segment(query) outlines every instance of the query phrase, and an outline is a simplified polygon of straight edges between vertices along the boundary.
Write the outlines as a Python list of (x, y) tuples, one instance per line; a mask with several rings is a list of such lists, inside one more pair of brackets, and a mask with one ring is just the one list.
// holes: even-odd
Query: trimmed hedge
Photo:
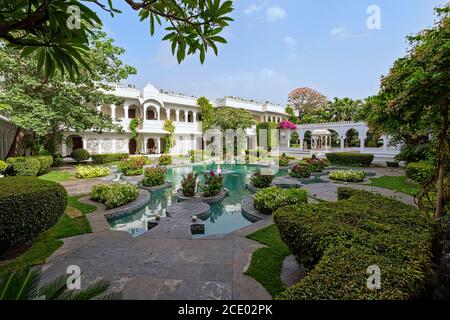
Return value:
[(277, 187), (270, 187), (259, 191), (253, 196), (254, 204), (255, 208), (259, 211), (265, 214), (272, 214), (276, 210), (281, 207), (292, 205), (299, 205), (307, 203), (307, 191), (303, 189), (295, 188), (288, 189), (284, 189)]
[(335, 153), (327, 153), (326, 156), (328, 160), (329, 160), (331, 164), (357, 166), (361, 166), (365, 167), (370, 166), (374, 158), (374, 154), (363, 154), (359, 153), (341, 152)]
[(13, 158), (8, 158), (7, 160), (7, 164), (11, 166), (14, 173), (13, 175), (22, 176), (37, 176), (41, 167), (41, 164), (39, 160), (35, 158), (31, 157), (17, 157)]
[[(274, 212), (274, 219), (283, 240), (309, 271), (300, 282), (289, 288), (277, 298), (282, 299), (334, 299), (338, 300), (381, 299), (411, 299), (420, 298), (428, 282), (432, 269), (433, 242), (435, 237), (434, 226), (432, 219), (414, 207), (374, 193), (346, 188), (338, 188), (339, 201), (307, 205), (301, 207), (289, 206)], [(381, 270), (381, 289), (374, 291), (367, 288), (366, 284), (368, 279), (367, 268), (372, 265), (377, 265)]]
[(92, 160), (94, 164), (104, 164), (108, 163), (121, 161), (129, 158), (130, 155), (127, 153), (115, 153), (113, 154), (98, 154), (92, 155)]
[(406, 166), (405, 171), (407, 177), (412, 180), (418, 183), (422, 183), (427, 181), (431, 179), (434, 174), (435, 169), (433, 165), (427, 162), (417, 162), (413, 163), (410, 163)]
[(336, 170), (338, 171), (333, 171), (329, 173), (329, 178), (332, 180), (348, 182), (360, 182), (364, 181), (365, 175), (366, 174), (362, 171), (350, 170)]
[(48, 172), (50, 168), (53, 164), (53, 157), (50, 155), (42, 155), (38, 156), (32, 157), (36, 159), (40, 162), (40, 167), (38, 173), (38, 175), (42, 175)]
[(135, 176), (142, 175), (143, 173), (143, 168), (146, 162), (147, 158), (148, 157), (142, 156), (134, 156), (127, 159), (123, 160), (119, 163), (118, 168), (119, 172), (121, 172), (126, 176)]
[(77, 166), (76, 171), (76, 177), (82, 179), (89, 179), (93, 178), (109, 176), (111, 170), (107, 167), (97, 166), (93, 167), (89, 166)]
[(139, 189), (135, 186), (128, 183), (114, 183), (110, 184), (101, 184), (93, 186), (91, 191), (90, 198), (94, 201), (99, 202), (105, 204), (107, 209), (119, 207), (129, 203), (137, 199), (139, 195)]
[(68, 198), (66, 190), (60, 184), (31, 177), (8, 177), (0, 179), (0, 241), (10, 246), (19, 245), (33, 240), (40, 234), (56, 224), (60, 217), (64, 212), (67, 204)]
[(90, 155), (88, 151), (80, 148), (81, 149), (77, 149), (73, 150), (70, 156), (73, 159), (78, 162), (78, 163), (89, 159), (90, 157)]

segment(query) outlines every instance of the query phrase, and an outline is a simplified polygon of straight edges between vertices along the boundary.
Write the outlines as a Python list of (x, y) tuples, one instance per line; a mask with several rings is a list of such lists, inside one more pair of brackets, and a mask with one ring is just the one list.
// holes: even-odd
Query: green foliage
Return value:
[(76, 171), (76, 178), (83, 179), (89, 179), (101, 177), (109, 176), (111, 170), (107, 167), (97, 166), (77, 166)]
[(288, 248), (281, 239), (278, 230), (275, 225), (271, 225), (271, 226), (261, 229), (247, 237), (258, 242), (268, 247), (258, 249), (253, 253), (250, 265), (245, 273), (253, 278), (263, 285), (272, 296), (276, 296), (286, 289), (280, 277), (282, 265), (284, 260), (290, 253)]
[(92, 159), (94, 164), (104, 164), (121, 161), (129, 158), (129, 154), (127, 153), (116, 153), (112, 154), (98, 154), (92, 155)]
[[(113, 123), (110, 116), (97, 112), (95, 106), (101, 104), (122, 104), (124, 99), (109, 93), (113, 89), (105, 83), (116, 83), (136, 73), (135, 69), (123, 64), (118, 57), (125, 51), (121, 48), (116, 47), (111, 39), (107, 39), (105, 34), (97, 31), (94, 27), (89, 37), (89, 54), (85, 57), (87, 66), (77, 64), (80, 74), (75, 81), (66, 75), (57, 73), (50, 79), (42, 75), (36, 62), (38, 54), (34, 53), (30, 57), (24, 58), (15, 50), (6, 46), (0, 46), (0, 75), (3, 79), (0, 94), (0, 110), (7, 112), (12, 123), (19, 127), (28, 128), (34, 132), (39, 143), (52, 154), (56, 154), (58, 147), (63, 141), (63, 133), (69, 131), (81, 132), (91, 130), (95, 132), (112, 131), (121, 131), (121, 126)], [(56, 0), (51, 3), (64, 2), (68, 0)], [(65, 5), (63, 16), (67, 8)], [(45, 51), (43, 47), (38, 49)]]
[(33, 157), (38, 160), (40, 163), (40, 168), (38, 172), (38, 175), (42, 175), (48, 172), (50, 168), (53, 164), (53, 157), (50, 155), (42, 155), (38, 156)]
[(146, 168), (144, 172), (145, 177), (141, 182), (143, 186), (148, 187), (152, 187), (162, 185), (165, 181), (165, 177), (166, 169), (162, 167), (156, 167), (154, 168)]
[[(265, 143), (267, 145), (264, 147), (270, 148), (275, 147), (274, 143), (272, 142), (273, 140), (273, 136), (277, 131), (277, 123), (271, 122), (261, 122), (256, 125), (256, 127), (257, 141), (259, 146), (264, 146), (264, 141), (260, 141), (260, 131), (262, 130), (266, 130), (267, 140)], [(259, 157), (262, 158), (261, 154)]]
[(40, 233), (47, 230), (55, 224), (63, 213), (67, 204), (67, 192), (62, 186), (56, 183), (42, 180), (32, 177), (7, 177), (0, 179), (0, 226), (0, 242), (4, 242), (12, 246), (19, 245), (35, 239)]
[(236, 130), (240, 129), (244, 130), (249, 128), (253, 126), (255, 122), (251, 113), (246, 110), (242, 109), (238, 109), (229, 107), (222, 107), (214, 110), (214, 124), (223, 130), (227, 130), (229, 129)]
[(40, 161), (38, 159), (31, 157), (18, 157), (14, 158), (9, 158), (6, 160), (7, 164), (11, 166), (14, 173), (14, 175), (21, 176), (36, 176), (39, 172), (41, 165)]
[(333, 171), (329, 173), (329, 178), (333, 180), (348, 182), (360, 182), (364, 181), (365, 175), (366, 174), (362, 171), (348, 170), (336, 170), (338, 171)]
[[(340, 187), (338, 193), (340, 201), (300, 206), (291, 206), (283, 208), (274, 213), (274, 219), (283, 240), (288, 246), (290, 250), (309, 271), (306, 277), (280, 295), (280, 299), (354, 300), (393, 299), (419, 299), (427, 283), (433, 267), (432, 258), (434, 234), (434, 223), (429, 217), (413, 207), (377, 194)], [(378, 265), (382, 271), (382, 284), (380, 290), (371, 290), (366, 287), (368, 276), (366, 272), (370, 265)]]
[(316, 111), (313, 116), (316, 118), (318, 122), (328, 122), (351, 121), (364, 121), (363, 111), (364, 107), (364, 102), (360, 100), (354, 100), (347, 97), (343, 98), (339, 98), (335, 97), (332, 101), (327, 102), (324, 106)]
[(165, 154), (166, 155), (161, 155), (159, 159), (158, 160), (158, 164), (162, 166), (167, 166), (172, 164), (173, 160), (171, 155)]
[(165, 131), (169, 132), (169, 134), (165, 139), (165, 147), (163, 151), (163, 153), (167, 154), (171, 152), (172, 149), (175, 145), (175, 126), (171, 120), (170, 119), (166, 119), (168, 120), (165, 120), (163, 128)]
[(63, 275), (52, 281), (44, 285), (40, 285), (41, 276), (40, 271), (34, 270), (32, 271), (28, 268), (19, 272), (8, 272), (0, 278), (0, 300), (90, 300), (95, 298), (106, 299), (121, 299), (121, 294), (117, 292), (103, 296), (110, 286), (109, 282), (105, 280), (99, 280), (82, 290), (73, 291), (68, 289), (67, 285), (70, 275), (68, 274)]
[(250, 179), (250, 182), (257, 188), (269, 188), (272, 182), (275, 177), (274, 175), (262, 174), (261, 175), (261, 170), (258, 168), (252, 175)]
[(4, 174), (8, 167), (8, 164), (4, 161), (0, 160), (0, 174)]
[(289, 166), (289, 162), (290, 162), (289, 158), (287, 157), (285, 153), (284, 153), (280, 156), (279, 161), (279, 166), (285, 166), (283, 167)]
[[(44, 73), (46, 77), (50, 77), (57, 73), (68, 73), (72, 79), (81, 75), (80, 66), (88, 67), (90, 55), (89, 48), (90, 43), (89, 37), (93, 29), (101, 27), (102, 23), (95, 10), (107, 12), (112, 16), (120, 11), (113, 6), (113, 1), (107, 0), (94, 1), (88, 0), (36, 0), (32, 2), (24, 1), (2, 1), (1, 6), (6, 9), (0, 13), (2, 24), (0, 30), (0, 39), (21, 50), (22, 55), (34, 57), (39, 67), (39, 71)], [(150, 35), (154, 35), (156, 25), (166, 24), (163, 40), (171, 42), (172, 54), (176, 55), (179, 64), (187, 56), (198, 52), (202, 64), (210, 47), (217, 56), (218, 52), (217, 44), (224, 44), (228, 41), (219, 35), (232, 19), (229, 15), (233, 10), (233, 1), (213, 1), (193, 0), (171, 1), (156, 0), (150, 2), (146, 1), (140, 2), (126, 1), (126, 5), (138, 12), (141, 21), (146, 20), (150, 27)], [(79, 27), (70, 24), (74, 22), (72, 12), (67, 10), (72, 4), (81, 10)]]
[(202, 187), (203, 195), (206, 197), (211, 197), (215, 196), (220, 193), (220, 192), (223, 188), (223, 179), (222, 175), (214, 173), (212, 170), (210, 173), (206, 173), (204, 176), (205, 180), (204, 179), (204, 184)]
[(202, 124), (202, 132), (204, 133), (209, 129), (211, 129), (214, 124), (214, 108), (207, 98), (203, 97), (201, 97), (197, 99), (197, 105), (200, 109)]
[(298, 188), (284, 189), (277, 187), (270, 187), (259, 191), (253, 196), (254, 204), (255, 208), (261, 212), (267, 214), (272, 214), (276, 210), (281, 207), (289, 205), (299, 205), (307, 203), (307, 199), (308, 195), (306, 190)]
[(70, 157), (76, 161), (78, 163), (88, 160), (90, 157), (90, 155), (88, 151), (84, 149), (80, 148), (81, 149), (76, 149), (72, 151)]
[(433, 176), (435, 172), (435, 168), (431, 163), (423, 161), (415, 163), (410, 163), (406, 166), (405, 171), (407, 177), (412, 180), (420, 184), (430, 180)]
[(299, 163), (293, 166), (289, 173), (292, 177), (297, 178), (309, 178), (311, 175), (311, 168), (307, 163), (303, 162), (299, 162)]
[(189, 173), (188, 175), (184, 176), (183, 177), (181, 184), (183, 195), (187, 197), (192, 197), (195, 195), (196, 189), (196, 182), (198, 175), (195, 173)]
[(365, 154), (346, 152), (337, 152), (335, 153), (327, 153), (326, 156), (330, 163), (334, 165), (345, 165), (356, 166), (369, 167), (372, 162), (374, 158), (374, 154)]
[(393, 190), (414, 196), (419, 192), (419, 188), (416, 184), (412, 183), (404, 176), (383, 176), (378, 178), (370, 178), (371, 182), (371, 186), (379, 187), (387, 189)]
[(90, 196), (93, 201), (100, 202), (106, 205), (107, 209), (110, 209), (122, 206), (131, 202), (137, 199), (139, 195), (139, 189), (135, 186), (128, 183), (114, 183), (112, 184), (101, 184), (93, 186), (91, 192)]
[(126, 176), (133, 176), (142, 175), (143, 173), (143, 168), (146, 162), (147, 157), (143, 156), (134, 156), (127, 159), (121, 161), (118, 166), (119, 171), (123, 173)]
[(322, 172), (329, 164), (328, 160), (326, 159), (319, 159), (314, 156), (310, 158), (305, 158), (300, 161), (299, 163), (308, 165), (309, 168), (311, 172)]

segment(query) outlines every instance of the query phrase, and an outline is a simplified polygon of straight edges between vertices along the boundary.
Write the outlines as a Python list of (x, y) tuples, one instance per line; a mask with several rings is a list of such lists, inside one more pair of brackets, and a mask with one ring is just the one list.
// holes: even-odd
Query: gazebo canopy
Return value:
[(318, 130), (314, 130), (311, 134), (317, 136), (331, 135), (331, 132), (329, 130), (325, 129), (316, 129)]

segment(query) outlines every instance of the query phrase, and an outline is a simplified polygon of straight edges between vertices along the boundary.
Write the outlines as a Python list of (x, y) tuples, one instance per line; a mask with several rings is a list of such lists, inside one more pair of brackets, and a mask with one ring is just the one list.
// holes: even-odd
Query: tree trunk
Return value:
[(442, 123), (441, 132), (439, 136), (438, 157), (438, 167), (437, 192), (438, 190), (436, 208), (434, 217), (439, 220), (443, 215), (445, 203), (446, 193), (444, 180), (445, 176), (445, 171), (447, 164), (448, 156), (447, 152), (448, 142), (448, 114), (449, 110), (448, 105), (448, 100), (446, 100), (442, 106)]

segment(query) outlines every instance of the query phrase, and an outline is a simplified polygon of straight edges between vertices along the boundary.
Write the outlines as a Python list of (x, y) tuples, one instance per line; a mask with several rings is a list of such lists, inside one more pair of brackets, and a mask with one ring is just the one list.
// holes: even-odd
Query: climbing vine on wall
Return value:
[(163, 153), (168, 154), (175, 145), (175, 127), (173, 123), (170, 119), (168, 119), (164, 122), (164, 126), (163, 129), (168, 132), (169, 132), (169, 134), (166, 138), (166, 141)]
[(135, 118), (133, 119), (132, 119), (129, 125), (130, 130), (132, 139), (134, 139), (136, 142), (136, 149), (138, 153), (140, 153), (142, 148), (142, 143), (139, 137), (139, 133), (138, 130), (140, 122), (139, 119)]

